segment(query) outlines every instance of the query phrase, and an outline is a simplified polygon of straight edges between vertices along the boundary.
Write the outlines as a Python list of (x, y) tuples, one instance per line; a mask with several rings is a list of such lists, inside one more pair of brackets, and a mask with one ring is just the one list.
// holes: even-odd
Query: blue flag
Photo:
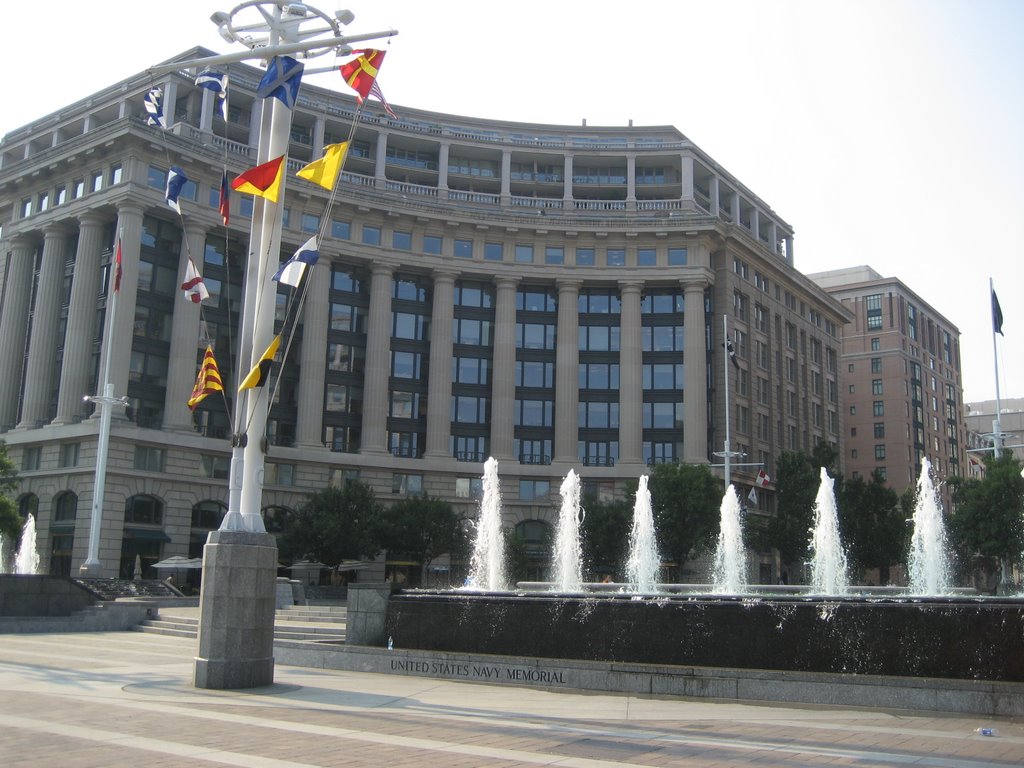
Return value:
[(161, 87), (153, 87), (146, 95), (144, 99), (144, 107), (147, 114), (146, 123), (152, 126), (158, 126), (165, 129), (167, 128), (167, 123), (163, 111), (163, 95)]
[(178, 198), (183, 187), (189, 181), (180, 167), (172, 166), (168, 173), (165, 195), (168, 205), (181, 214)]
[(288, 56), (275, 56), (271, 61), (266, 73), (260, 82), (257, 91), (257, 96), (263, 98), (274, 97), (280, 99), (285, 106), (292, 110), (296, 100), (304, 68), (303, 64)]
[(297, 288), (307, 267), (316, 264), (319, 258), (319, 254), (316, 236), (313, 236), (302, 246), (296, 252), (291, 258), (282, 265), (272, 278), (277, 281)]
[(213, 91), (218, 94), (220, 101), (221, 113), (224, 120), (227, 121), (227, 96), (228, 74), (218, 72), (208, 69), (204, 69), (196, 78), (195, 85), (202, 88)]

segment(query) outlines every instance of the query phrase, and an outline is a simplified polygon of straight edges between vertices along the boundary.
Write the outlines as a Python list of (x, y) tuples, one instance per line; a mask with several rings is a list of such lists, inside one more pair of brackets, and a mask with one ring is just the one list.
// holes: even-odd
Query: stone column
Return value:
[(331, 264), (322, 258), (309, 277), (305, 305), (303, 312), (303, 335), (300, 354), (300, 374), (298, 390), (296, 445), (307, 447), (323, 447), (323, 421), (329, 311), (329, 294), (331, 282)]
[(683, 281), (685, 307), (684, 312), (684, 413), (683, 460), (687, 463), (707, 463), (707, 433), (708, 429), (707, 408), (707, 362), (705, 328), (704, 292), (709, 282), (705, 280)]
[(101, 269), (100, 256), (104, 245), (103, 234), (105, 219), (95, 212), (87, 212), (80, 217), (79, 233), (66, 329), (56, 417), (53, 424), (68, 424), (79, 420), (85, 415), (86, 407), (82, 397), (102, 393), (96, 392), (96, 382), (92, 380), (92, 358), (93, 344), (96, 337), (96, 306), (101, 287)]
[(316, 160), (322, 157), (325, 144), (325, 131), (326, 121), (322, 115), (319, 115), (315, 118), (311, 137), (312, 141), (312, 159)]
[(200, 89), (201, 95), (201, 105), (199, 125), (199, 130), (205, 133), (213, 133), (213, 125), (214, 111), (218, 106), (215, 102), (219, 95), (212, 90), (207, 88)]
[(7, 430), (13, 427), (17, 421), (26, 343), (26, 339), (35, 259), (38, 243), (34, 238), (27, 236), (17, 236), (11, 244), (12, 250), (0, 324), (0, 368), (4, 373), (0, 378), (0, 429)]
[(438, 173), (438, 189), (443, 199), (447, 197), (448, 185), (448, 176), (450, 145), (448, 142), (441, 142), (439, 146)]
[(631, 153), (626, 156), (626, 161), (627, 165), (626, 170), (627, 192), (626, 203), (627, 201), (627, 209), (632, 210), (636, 210), (636, 158), (635, 154)]
[(68, 233), (63, 227), (49, 224), (44, 231), (44, 245), (33, 311), (21, 417), (18, 428), (32, 428), (50, 420), (50, 404), (54, 381), (64, 272)]
[(619, 411), (619, 464), (642, 464), (642, 403), (643, 399), (642, 374), (641, 282), (620, 281), (621, 305)]
[(711, 176), (709, 183), (710, 207), (710, 213), (715, 217), (719, 216), (720, 208), (720, 204), (719, 200), (720, 196), (719, 180), (717, 176)]
[(445, 270), (434, 270), (433, 297), (430, 340), (430, 360), (428, 384), (426, 458), (445, 458), (450, 456), (452, 382), (451, 377), (453, 339), (452, 338), (454, 298), (454, 283), (458, 273)]
[[(263, 113), (263, 105), (266, 99), (257, 98), (252, 101), (250, 113), (249, 139), (248, 143), (250, 147), (255, 147), (259, 146), (260, 129)], [(255, 150), (251, 155), (255, 158)]]
[(386, 155), (388, 136), (387, 132), (381, 131), (377, 133), (377, 140), (375, 160), (375, 187), (382, 188), (385, 186), (386, 178)]
[[(178, 432), (193, 432), (192, 414), (187, 404), (198, 374), (197, 353), (200, 325), (200, 306), (195, 304), (179, 290), (173, 304), (172, 326), (163, 421), (163, 429)], [(201, 273), (203, 269), (206, 227), (188, 220), (183, 235), (179, 258), (178, 285), (183, 284), (190, 254)], [(219, 368), (228, 361), (228, 350), (215, 350)], [(205, 93), (213, 94), (211, 90), (204, 89)]]
[(555, 388), (556, 399), (554, 412), (555, 422), (554, 462), (578, 463), (578, 404), (579, 400), (578, 367), (579, 354), (578, 345), (578, 295), (581, 282), (577, 280), (558, 280), (558, 287)]
[[(117, 231), (121, 240), (122, 258), (122, 272), (121, 287), (117, 297), (115, 327), (111, 330), (108, 317), (104, 317), (105, 324), (100, 367), (101, 379), (107, 355), (111, 356), (110, 380), (113, 385), (113, 397), (119, 397), (127, 394), (128, 372), (134, 332), (133, 325), (138, 286), (138, 275), (144, 207), (133, 203), (123, 202), (118, 207), (118, 222)], [(122, 418), (123, 409), (118, 408), (113, 411), (113, 419)], [(109, 312), (112, 295), (107, 296), (107, 307)]]
[[(563, 198), (567, 204), (573, 200), (573, 163), (574, 159), (572, 154), (567, 153), (564, 158)], [(566, 209), (571, 206), (566, 205)]]
[(501, 204), (506, 206), (511, 204), (511, 151), (506, 149), (502, 151), (500, 188)]
[(495, 278), (496, 290), (492, 369), (490, 454), (498, 460), (518, 460), (513, 451), (514, 440), (515, 372), (516, 288), (520, 278), (500, 276)]
[[(680, 177), (681, 193), (680, 198), (684, 201), (693, 202), (694, 198), (694, 161), (691, 155), (685, 154), (680, 157)], [(716, 202), (713, 200), (710, 205), (716, 206)]]
[(758, 210), (755, 206), (751, 213), (751, 234), (755, 240), (760, 240), (760, 215)]
[(361, 431), (361, 453), (385, 453), (387, 448), (386, 437), (389, 392), (390, 362), (391, 357), (390, 346), (392, 319), (391, 299), (393, 266), (375, 263), (372, 270), (365, 364), (363, 409)]

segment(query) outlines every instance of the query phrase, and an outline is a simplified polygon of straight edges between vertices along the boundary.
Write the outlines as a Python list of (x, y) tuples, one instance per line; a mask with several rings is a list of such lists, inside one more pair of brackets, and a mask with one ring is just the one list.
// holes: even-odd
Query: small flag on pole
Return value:
[(190, 256), (186, 268), (185, 279), (180, 288), (184, 291), (185, 298), (197, 304), (210, 297), (208, 290), (205, 285), (201, 276), (198, 271), (194, 262)]
[(208, 69), (204, 69), (196, 78), (195, 85), (202, 88), (213, 91), (219, 96), (222, 117), (227, 122), (227, 95), (228, 75)]
[(304, 65), (293, 58), (286, 56), (275, 56), (271, 61), (265, 74), (258, 85), (257, 96), (264, 98), (274, 97), (279, 99), (284, 105), (290, 109), (294, 107), (301, 81)]
[(248, 170), (234, 179), (231, 184), (232, 188), (238, 191), (263, 197), (271, 202), (277, 203), (282, 181), (285, 155), (283, 155), (277, 158)]
[(268, 382), (271, 365), (281, 342), (281, 335), (276, 335), (257, 363), (247, 375), (239, 386), (238, 391), (259, 387), (263, 387)]
[(122, 260), (122, 249), (120, 237), (118, 236), (115, 246), (114, 275), (114, 293), (118, 293), (120, 289), (123, 269)]
[(993, 329), (994, 333), (999, 333), (1000, 335), (1004, 335), (1002, 330), (1003, 320), (1003, 316), (997, 296), (993, 288), (991, 290), (992, 313)]
[(298, 249), (292, 257), (285, 262), (273, 276), (274, 280), (297, 288), (307, 267), (315, 265), (319, 258), (319, 254), (316, 236), (312, 236), (303, 246)]
[(762, 488), (766, 487), (771, 480), (771, 479), (762, 468), (758, 473), (757, 477), (755, 481), (755, 485)]
[(395, 120), (399, 120), (400, 118), (391, 107), (385, 98), (376, 80), (374, 80), (370, 88), (369, 94), (379, 101), (388, 115)]
[(356, 91), (358, 103), (362, 104), (365, 99), (370, 95), (371, 88), (376, 78), (385, 55), (384, 51), (373, 49), (365, 49), (352, 52), (360, 55), (355, 59), (344, 64), (339, 68), (342, 76), (346, 83)]
[(741, 368), (737, 357), (736, 353), (735, 348), (732, 341), (727, 341), (725, 345), (729, 356), (730, 360), (737, 369)]
[(187, 403), (191, 411), (207, 396), (218, 391), (223, 391), (223, 385), (217, 364), (211, 346), (207, 346), (194, 388)]
[(333, 190), (347, 154), (348, 142), (325, 145), (323, 157), (308, 164), (296, 172), (297, 176), (304, 178), (328, 190)]
[(229, 225), (230, 213), (230, 207), (229, 188), (226, 169), (222, 174), (220, 190), (219, 209), (225, 228)]
[(167, 125), (166, 117), (163, 112), (163, 93), (161, 87), (154, 87), (148, 92), (144, 98), (144, 108), (147, 114), (146, 121), (148, 125), (160, 127), (166, 129)]
[(165, 196), (168, 205), (180, 214), (179, 196), (183, 187), (189, 180), (185, 175), (182, 169), (173, 165), (168, 172), (166, 185)]
[(752, 486), (748, 495), (747, 498), (751, 505), (757, 506), (758, 502), (758, 497), (756, 492), (756, 488)]

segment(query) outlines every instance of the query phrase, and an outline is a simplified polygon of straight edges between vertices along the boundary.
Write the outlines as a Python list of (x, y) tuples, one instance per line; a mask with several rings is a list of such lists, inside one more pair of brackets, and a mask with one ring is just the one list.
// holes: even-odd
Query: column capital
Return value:
[(521, 281), (521, 277), (516, 275), (496, 275), (493, 279), (497, 288), (510, 288), (514, 289)]
[(39, 244), (39, 237), (33, 232), (21, 232), (12, 236), (9, 242), (12, 248), (34, 249)]
[(136, 201), (128, 199), (123, 199), (116, 202), (117, 211), (119, 216), (124, 215), (131, 215), (133, 214), (141, 216), (145, 213), (146, 207), (140, 203)]
[(69, 225), (63, 221), (58, 222), (49, 222), (43, 226), (42, 231), (44, 238), (45, 239), (68, 236), (71, 232)]
[(680, 284), (683, 288), (685, 293), (690, 293), (699, 291), (702, 292), (712, 285), (713, 282), (708, 274), (701, 274), (700, 275), (692, 276), (680, 279)]
[(617, 282), (619, 289), (622, 294), (631, 293), (641, 293), (645, 284), (643, 280), (634, 280), (624, 279)]
[(583, 279), (567, 278), (558, 278), (556, 281), (556, 285), (560, 294), (564, 292), (578, 292), (583, 283)]
[(97, 225), (101, 226), (107, 223), (111, 219), (97, 210), (88, 210), (81, 213), (76, 217), (80, 226), (93, 226)]
[(375, 262), (371, 268), (371, 274), (375, 276), (380, 275), (390, 277), (395, 272), (395, 266), (387, 263)]
[(462, 273), (459, 271), (454, 269), (442, 267), (431, 269), (431, 276), (435, 282), (445, 281), (454, 283), (453, 282), (460, 277)]

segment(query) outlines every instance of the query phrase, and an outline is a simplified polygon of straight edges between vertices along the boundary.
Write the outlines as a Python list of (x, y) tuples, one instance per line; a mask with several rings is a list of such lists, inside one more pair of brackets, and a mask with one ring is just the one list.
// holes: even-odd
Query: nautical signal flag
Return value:
[(179, 196), (184, 185), (189, 182), (182, 169), (173, 165), (168, 173), (165, 191), (165, 198), (168, 205), (180, 214)]
[(294, 107), (301, 81), (304, 65), (295, 59), (288, 56), (275, 56), (271, 61), (265, 74), (258, 85), (257, 96), (264, 98), (272, 97), (277, 98), (290, 110)]
[(370, 94), (371, 88), (377, 76), (385, 55), (384, 51), (373, 49), (365, 49), (352, 52), (360, 55), (355, 59), (344, 64), (339, 68), (342, 76), (346, 83), (357, 92), (357, 101), (361, 104)]
[(163, 112), (163, 93), (161, 87), (154, 87), (148, 92), (144, 98), (144, 108), (147, 114), (146, 121), (148, 125), (161, 127), (167, 129), (167, 122)]
[(244, 390), (264, 386), (268, 380), (273, 359), (277, 352), (281, 342), (281, 335), (276, 335), (257, 363), (248, 374), (239, 386), (238, 391), (241, 392)]
[(197, 304), (210, 297), (208, 290), (205, 285), (202, 278), (199, 274), (195, 264), (190, 256), (186, 268), (185, 279), (180, 288), (184, 291), (185, 298)]
[(225, 227), (229, 226), (230, 212), (230, 206), (229, 187), (226, 169), (222, 174), (220, 189), (219, 210)]
[(113, 277), (114, 285), (113, 289), (114, 293), (118, 293), (120, 289), (123, 268), (122, 253), (122, 249), (120, 237), (118, 237), (115, 244), (114, 274)]
[(219, 370), (213, 352), (212, 347), (208, 345), (205, 351), (196, 382), (187, 404), (192, 411), (205, 397), (218, 391), (223, 391), (223, 386)]
[(312, 236), (303, 246), (298, 249), (292, 257), (285, 262), (273, 276), (273, 280), (295, 287), (299, 285), (307, 266), (313, 266), (318, 262), (319, 254), (316, 236)]
[(727, 350), (728, 355), (730, 360), (737, 369), (741, 367), (738, 359), (736, 353), (735, 348), (731, 340), (727, 340), (725, 345)]
[(344, 163), (348, 148), (348, 142), (325, 145), (323, 157), (310, 163), (295, 173), (298, 176), (304, 178), (328, 190), (333, 189)]
[(1003, 316), (997, 296), (993, 288), (991, 291), (992, 313), (993, 328), (993, 332), (1004, 336), (1002, 329), (1003, 321)]
[(227, 94), (228, 76), (227, 74), (208, 69), (204, 69), (195, 79), (195, 85), (202, 88), (213, 91), (218, 95), (220, 99), (221, 113), (224, 120), (227, 121)]
[(758, 474), (755, 480), (755, 486), (765, 488), (771, 480), (771, 479), (763, 469), (758, 471)]
[(231, 187), (238, 191), (263, 197), (273, 203), (278, 201), (283, 174), (285, 156), (283, 155), (266, 163), (257, 166), (241, 174), (232, 181)]
[(747, 496), (749, 503), (755, 506), (758, 504), (758, 498), (755, 487), (751, 487), (750, 491)]

